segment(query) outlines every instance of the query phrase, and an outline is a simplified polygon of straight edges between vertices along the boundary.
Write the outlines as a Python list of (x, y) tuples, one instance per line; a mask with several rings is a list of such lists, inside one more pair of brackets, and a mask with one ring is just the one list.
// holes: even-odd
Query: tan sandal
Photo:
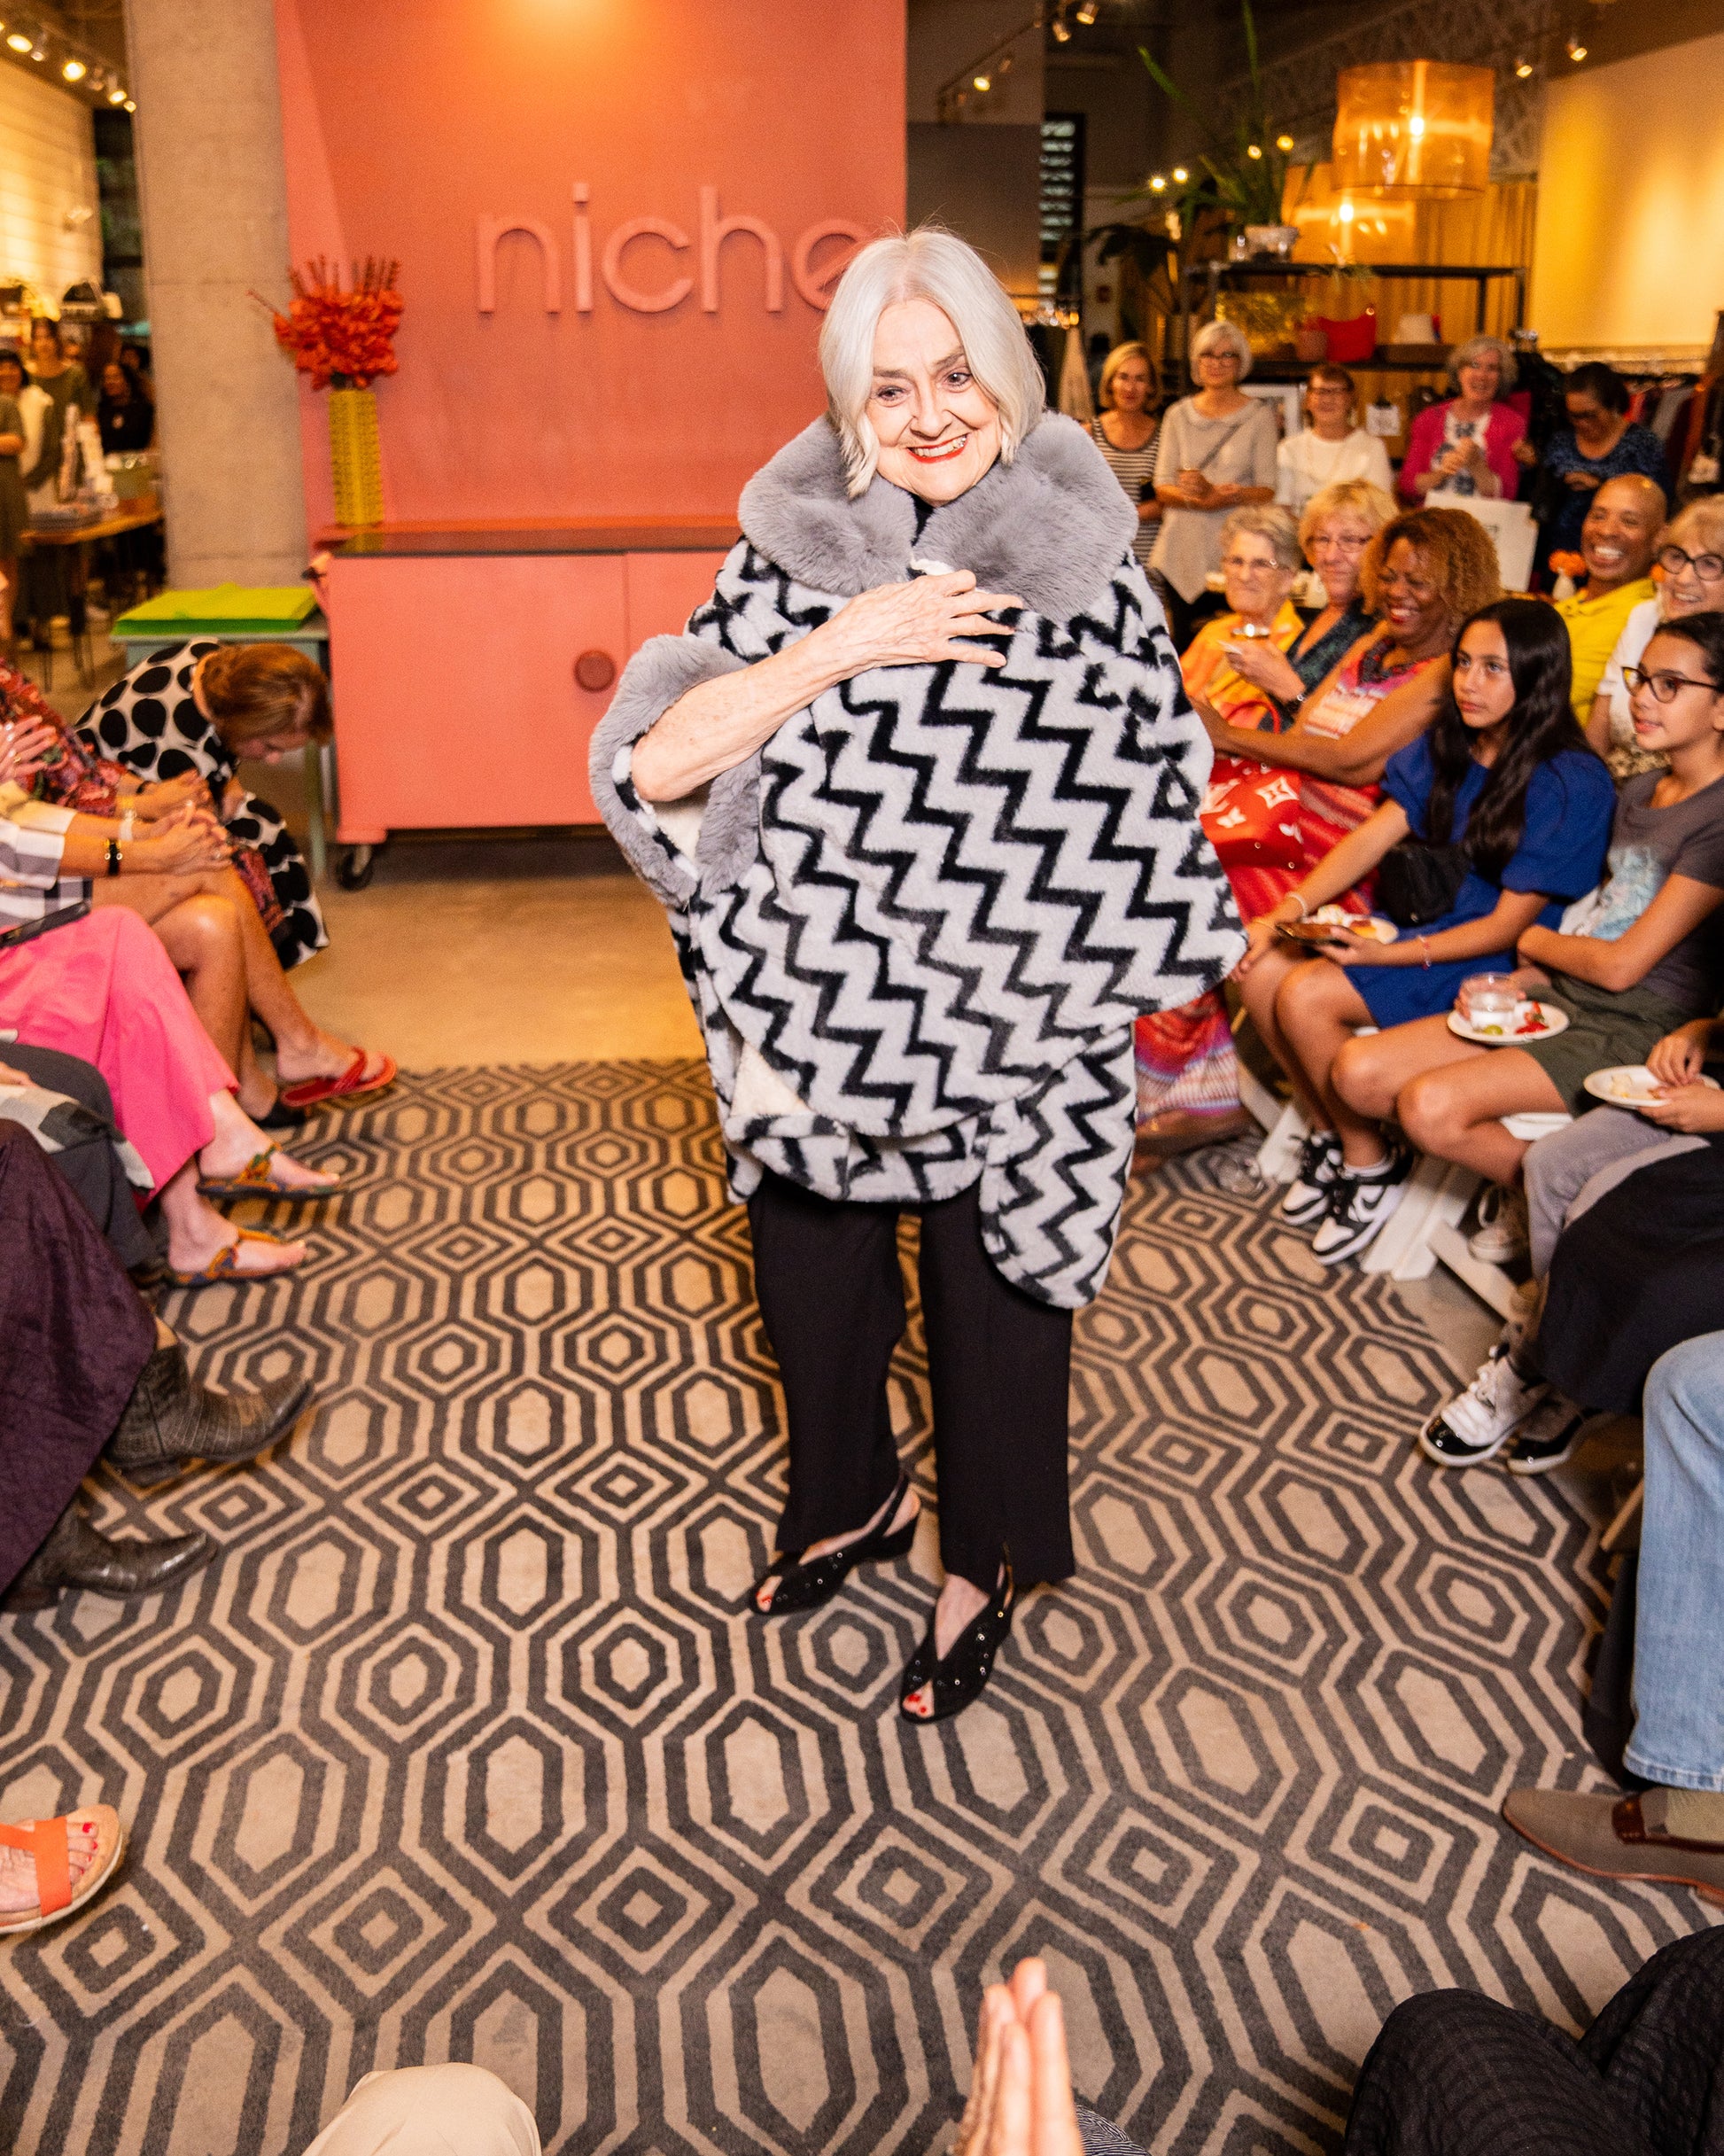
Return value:
[[(32, 1933), (82, 1907), (111, 1878), (125, 1850), (125, 1830), (117, 1812), (110, 1806), (100, 1804), (82, 1808), (55, 1818), (0, 1826), (0, 1845), (30, 1854), (35, 1861), (39, 1902), (37, 1911), (0, 1915), (0, 1937)], [(95, 1825), (97, 1833), (94, 1856), (74, 1890), (71, 1883), (69, 1857), (72, 1830), (81, 1825)]]
[(166, 1269), (166, 1279), (176, 1288), (195, 1288), (226, 1280), (237, 1282), (274, 1278), (295, 1268), (288, 1265), (263, 1273), (241, 1273), (237, 1270), (239, 1245), (247, 1240), (284, 1248), (288, 1239), (265, 1231), (241, 1226), (235, 1242), (222, 1246), (205, 1269), (193, 1273), (182, 1272), (170, 1266)]
[(340, 1179), (327, 1185), (309, 1187), (283, 1182), (273, 1173), (270, 1164), (281, 1148), (272, 1146), (254, 1156), (237, 1176), (199, 1179), (199, 1195), (213, 1197), (266, 1196), (310, 1200), (331, 1195), (340, 1187)]

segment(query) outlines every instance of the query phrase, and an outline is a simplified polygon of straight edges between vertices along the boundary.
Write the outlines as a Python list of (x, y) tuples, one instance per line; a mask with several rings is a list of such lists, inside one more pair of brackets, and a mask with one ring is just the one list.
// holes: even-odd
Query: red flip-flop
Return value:
[(398, 1065), (392, 1058), (384, 1055), (378, 1074), (369, 1078), (364, 1076), (369, 1053), (361, 1048), (356, 1049), (350, 1063), (338, 1078), (323, 1077), (301, 1082), (278, 1090), (279, 1103), (291, 1109), (309, 1109), (336, 1100), (354, 1100), (387, 1088), (398, 1077)]

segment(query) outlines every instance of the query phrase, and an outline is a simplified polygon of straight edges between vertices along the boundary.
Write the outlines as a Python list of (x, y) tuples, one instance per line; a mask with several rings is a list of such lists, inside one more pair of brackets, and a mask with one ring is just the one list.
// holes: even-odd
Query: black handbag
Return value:
[(1418, 928), (1440, 918), (1451, 909), (1472, 868), (1465, 844), (1436, 845), (1409, 837), (1396, 843), (1383, 858), (1377, 869), (1377, 907), (1401, 928)]

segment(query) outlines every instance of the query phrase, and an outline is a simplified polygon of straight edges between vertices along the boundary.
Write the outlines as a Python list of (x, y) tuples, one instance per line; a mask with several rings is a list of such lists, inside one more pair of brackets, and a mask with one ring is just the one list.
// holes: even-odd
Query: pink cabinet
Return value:
[(598, 821), (586, 774), (590, 739), (628, 655), (650, 634), (677, 631), (709, 593), (734, 525), (606, 524), (548, 529), (385, 531), (349, 539), (335, 550), (326, 577), (342, 843), (369, 849), (400, 829), (467, 829), (592, 824)]

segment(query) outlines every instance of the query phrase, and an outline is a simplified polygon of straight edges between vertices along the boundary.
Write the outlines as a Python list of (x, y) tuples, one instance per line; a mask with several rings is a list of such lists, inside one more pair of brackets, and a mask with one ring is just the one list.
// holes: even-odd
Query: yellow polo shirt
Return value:
[(1657, 595), (1652, 580), (1643, 577), (1591, 600), (1580, 593), (1555, 603), (1568, 629), (1573, 666), (1572, 706), (1583, 728), (1589, 718), (1600, 682), (1629, 614), (1638, 604)]

